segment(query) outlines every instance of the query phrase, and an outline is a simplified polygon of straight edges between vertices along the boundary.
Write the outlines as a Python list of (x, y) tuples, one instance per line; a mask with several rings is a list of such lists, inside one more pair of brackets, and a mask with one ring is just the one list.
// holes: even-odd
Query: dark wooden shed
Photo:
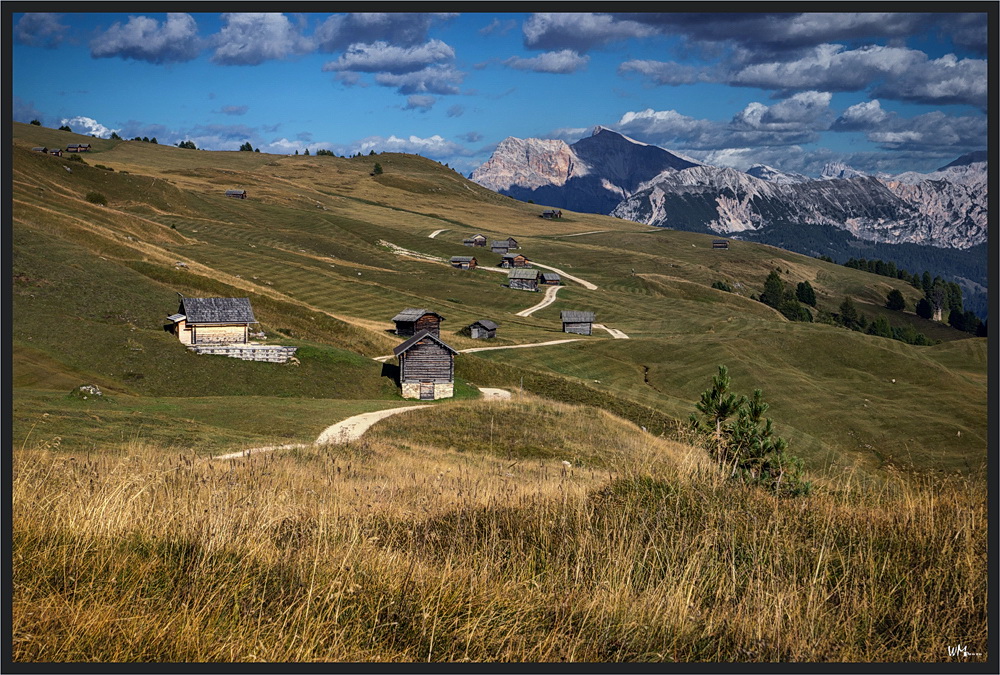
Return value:
[(499, 325), (490, 320), (483, 319), (475, 322), (468, 327), (468, 331), (471, 338), (476, 339), (490, 339), (496, 337), (496, 330)]
[(567, 333), (572, 333), (584, 335), (592, 335), (592, 325), (595, 319), (595, 313), (587, 311), (566, 310), (561, 312), (562, 330)]
[(497, 241), (495, 240), (490, 242), (490, 248), (491, 252), (503, 254), (507, 253), (510, 247), (507, 240), (503, 240)]
[(473, 256), (452, 256), (449, 263), (454, 267), (460, 269), (471, 270), (476, 268), (478, 263), (476, 258)]
[(556, 273), (552, 272), (543, 272), (540, 276), (540, 283), (543, 285), (560, 285), (561, 281), (560, 275)]
[(443, 316), (425, 309), (406, 308), (392, 319), (396, 326), (396, 334), (400, 336), (411, 336), (426, 330), (438, 336), (440, 332), (440, 322), (445, 320)]
[(438, 335), (425, 330), (418, 333), (396, 347), (393, 352), (399, 361), (402, 396), (409, 399), (432, 400), (454, 396), (454, 357), (458, 352), (442, 341)]
[(515, 238), (511, 237), (507, 237), (506, 241), (508, 245), (508, 249), (512, 250), (520, 248), (519, 244)]
[(729, 240), (713, 240), (712, 245), (712, 249), (729, 249)]
[(531, 267), (531, 261), (522, 254), (508, 253), (502, 256), (500, 266), (504, 268), (514, 268)]
[(463, 240), (463, 244), (467, 246), (485, 247), (487, 243), (487, 237), (481, 234), (477, 233), (471, 237)]
[(232, 189), (234, 190), (226, 190), (226, 196), (234, 198), (247, 199), (247, 194), (246, 190), (238, 190)]
[(538, 271), (533, 269), (523, 268), (512, 268), (508, 274), (508, 288), (521, 290), (534, 291), (538, 291)]

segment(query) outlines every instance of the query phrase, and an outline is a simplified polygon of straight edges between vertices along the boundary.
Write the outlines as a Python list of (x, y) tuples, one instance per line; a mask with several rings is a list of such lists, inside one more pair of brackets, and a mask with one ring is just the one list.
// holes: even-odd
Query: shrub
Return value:
[(107, 205), (107, 200), (105, 196), (101, 193), (95, 191), (87, 193), (86, 200), (91, 203), (102, 205)]
[(374, 175), (379, 175), (383, 173), (383, 171), (382, 167), (380, 163), (376, 162), (373, 171)]
[(78, 162), (85, 163), (81, 156), (76, 154), (70, 154), (65, 157), (66, 161)]
[(723, 281), (717, 281), (712, 284), (712, 288), (728, 292), (732, 292), (733, 290), (731, 286), (727, 282)]
[(95, 168), (97, 168), (108, 171), (114, 171), (114, 169), (101, 164), (94, 164)]
[(885, 307), (891, 310), (898, 311), (904, 310), (906, 305), (905, 299), (901, 292), (897, 289), (893, 289), (888, 293)]
[(35, 119), (30, 122), (31, 125), (40, 126), (41, 126), (41, 122), (39, 120)]
[(69, 126), (65, 125), (58, 127), (58, 130), (66, 131), (68, 132), (72, 132), (72, 130)]

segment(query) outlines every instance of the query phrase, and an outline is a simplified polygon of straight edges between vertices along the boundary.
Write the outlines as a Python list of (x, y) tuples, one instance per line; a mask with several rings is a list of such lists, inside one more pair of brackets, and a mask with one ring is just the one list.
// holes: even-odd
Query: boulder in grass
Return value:
[(103, 394), (101, 390), (96, 385), (86, 384), (78, 386), (72, 390), (70, 395), (77, 398), (84, 399), (101, 397)]

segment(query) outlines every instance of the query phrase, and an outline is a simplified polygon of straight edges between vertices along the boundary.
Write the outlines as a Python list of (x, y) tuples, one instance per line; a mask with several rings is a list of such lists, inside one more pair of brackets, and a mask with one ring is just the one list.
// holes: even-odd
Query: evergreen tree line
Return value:
[(758, 299), (763, 303), (776, 309), (789, 320), (810, 322), (814, 321), (812, 314), (805, 305), (815, 307), (816, 301), (815, 293), (808, 281), (801, 282), (793, 289), (787, 286), (780, 277), (777, 270), (772, 270), (765, 281), (763, 290)]
[(901, 326), (893, 326), (883, 315), (872, 320), (860, 312), (850, 297), (845, 297), (839, 308), (839, 313), (832, 315), (832, 323), (848, 329), (868, 334), (897, 340), (909, 344), (926, 346), (936, 344), (935, 342), (909, 324)]

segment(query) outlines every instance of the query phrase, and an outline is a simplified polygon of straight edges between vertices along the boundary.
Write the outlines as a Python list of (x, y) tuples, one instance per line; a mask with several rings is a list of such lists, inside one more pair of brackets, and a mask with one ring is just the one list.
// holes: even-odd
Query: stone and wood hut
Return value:
[(534, 269), (522, 268), (512, 268), (508, 274), (508, 288), (529, 291), (538, 291), (538, 271)]
[(585, 335), (592, 335), (592, 325), (595, 319), (595, 313), (587, 311), (566, 310), (561, 312), (562, 330), (566, 333), (571, 333)]
[(508, 253), (502, 256), (500, 267), (507, 268), (518, 268), (531, 267), (531, 261), (522, 254)]
[(406, 308), (392, 319), (396, 326), (395, 333), (400, 336), (411, 336), (424, 331), (428, 331), (437, 337), (440, 333), (440, 322), (446, 319), (439, 314), (424, 309)]
[(542, 272), (540, 276), (540, 284), (544, 285), (548, 285), (555, 286), (560, 285), (561, 281), (560, 275), (556, 273), (552, 272)]
[(66, 150), (68, 152), (88, 152), (91, 148), (91, 144), (68, 144)]
[(243, 190), (229, 189), (231, 190), (226, 190), (225, 195), (228, 197), (244, 199), (248, 198), (247, 197), (247, 191)]
[(722, 240), (713, 240), (712, 245), (713, 249), (729, 249), (729, 244), (728, 240), (720, 239)]
[(467, 246), (481, 247), (485, 247), (487, 243), (487, 237), (481, 234), (477, 233), (471, 237), (463, 240), (463, 244)]
[(438, 335), (427, 330), (422, 330), (396, 347), (393, 352), (399, 361), (401, 390), (404, 399), (435, 400), (454, 396), (454, 357), (458, 352), (442, 341)]
[(509, 250), (514, 250), (520, 248), (519, 244), (515, 238), (509, 236), (506, 240)]
[(510, 248), (508, 240), (495, 240), (490, 242), (490, 248), (491, 252), (495, 253), (506, 254)]
[(476, 339), (491, 339), (496, 337), (496, 330), (499, 325), (490, 320), (484, 319), (475, 322), (467, 327), (468, 332), (471, 338)]
[(189, 298), (181, 297), (177, 313), (167, 317), (172, 323), (167, 328), (178, 337), (184, 345), (248, 343), (251, 324), (258, 324), (248, 298), (223, 298), (219, 297), (199, 298)]
[(451, 266), (458, 269), (469, 270), (475, 269), (478, 263), (476, 258), (473, 256), (453, 256), (450, 260)]

